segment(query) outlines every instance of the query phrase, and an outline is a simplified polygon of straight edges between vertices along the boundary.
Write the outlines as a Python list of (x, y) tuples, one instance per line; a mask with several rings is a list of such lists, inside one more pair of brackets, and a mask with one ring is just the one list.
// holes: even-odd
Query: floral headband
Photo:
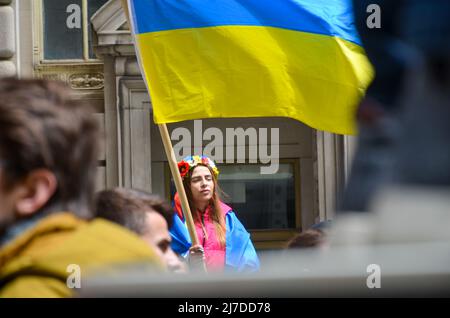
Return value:
[(219, 173), (219, 171), (215, 164), (213, 160), (206, 156), (200, 156), (196, 155), (194, 156), (190, 156), (186, 157), (178, 163), (178, 169), (183, 180), (188, 173), (188, 172), (195, 167), (200, 164), (206, 165), (206, 166), (210, 167), (214, 174), (216, 178), (218, 177)]

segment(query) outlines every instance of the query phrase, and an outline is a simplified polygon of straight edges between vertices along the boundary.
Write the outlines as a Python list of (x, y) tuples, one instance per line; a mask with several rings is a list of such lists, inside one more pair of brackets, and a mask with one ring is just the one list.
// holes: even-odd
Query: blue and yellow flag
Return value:
[(194, 119), (217, 117), (258, 117), (277, 116), (294, 118), (314, 128), (344, 134), (355, 133), (355, 110), (374, 73), (365, 54), (353, 23), (353, 14), (350, 0), (128, 0), (133, 32), (139, 60), (152, 100), (155, 122), (159, 124)]

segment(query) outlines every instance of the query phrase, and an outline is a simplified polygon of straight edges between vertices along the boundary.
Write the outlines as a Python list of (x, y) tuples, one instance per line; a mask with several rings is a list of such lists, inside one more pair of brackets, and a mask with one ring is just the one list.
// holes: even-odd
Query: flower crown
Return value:
[(213, 160), (206, 156), (200, 156), (196, 155), (194, 156), (190, 156), (186, 157), (178, 163), (178, 169), (183, 180), (189, 171), (198, 165), (201, 164), (208, 166), (213, 172), (216, 178), (218, 177), (219, 173), (219, 171), (215, 164)]

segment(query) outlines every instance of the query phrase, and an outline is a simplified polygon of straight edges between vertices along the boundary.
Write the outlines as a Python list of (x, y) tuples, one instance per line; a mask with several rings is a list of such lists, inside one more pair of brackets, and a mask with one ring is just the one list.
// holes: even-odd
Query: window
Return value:
[(296, 216), (295, 205), (295, 179), (294, 168), (292, 164), (284, 163), (280, 165), (278, 174), (260, 174), (260, 165), (227, 165), (219, 166), (220, 172), (220, 186), (224, 192), (230, 196), (230, 200), (223, 200), (228, 203), (238, 212), (239, 218), (246, 228), (255, 230), (272, 229), (287, 229), (296, 227), (295, 216)]
[(91, 33), (89, 29), (89, 22), (92, 15), (109, 0), (42, 0), (43, 45), (43, 60), (47, 61), (62, 60), (76, 60), (87, 61), (95, 58), (92, 48), (92, 44)]

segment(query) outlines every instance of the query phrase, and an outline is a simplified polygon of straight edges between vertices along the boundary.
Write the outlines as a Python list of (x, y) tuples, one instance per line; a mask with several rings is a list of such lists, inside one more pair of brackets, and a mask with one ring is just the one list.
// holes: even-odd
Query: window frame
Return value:
[[(286, 247), (288, 241), (294, 236), (301, 231), (302, 227), (301, 195), (301, 181), (300, 162), (300, 158), (280, 158), (279, 163), (282, 164), (291, 164), (293, 168), (294, 178), (295, 208), (295, 228), (281, 229), (247, 229), (251, 235), (251, 237), (256, 249), (260, 250), (279, 249)], [(166, 198), (171, 203), (170, 192), (170, 184), (171, 174), (168, 162), (164, 162), (164, 167), (165, 189)], [(251, 165), (253, 163), (246, 163), (247, 165)], [(234, 164), (225, 164), (228, 165), (236, 165)]]
[(96, 58), (89, 58), (89, 26), (90, 22), (88, 20), (88, 0), (81, 0), (82, 7), (81, 9), (82, 15), (81, 20), (82, 18), (83, 52), (83, 58), (77, 59), (45, 59), (44, 31), (44, 11), (43, 0), (33, 1), (34, 5), (34, 12), (33, 16), (35, 17), (34, 29), (39, 31), (35, 34), (34, 53), (35, 57), (38, 62), (37, 64), (44, 65), (78, 65), (82, 64), (85, 65), (90, 64), (97, 65), (102, 64), (100, 60)]

